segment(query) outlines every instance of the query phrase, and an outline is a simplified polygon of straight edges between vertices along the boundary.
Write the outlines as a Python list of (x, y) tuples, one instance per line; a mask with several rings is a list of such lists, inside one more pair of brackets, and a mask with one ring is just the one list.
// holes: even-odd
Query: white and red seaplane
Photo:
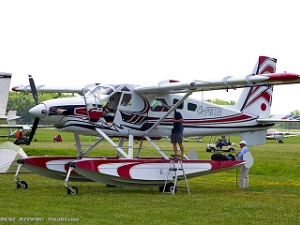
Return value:
[[(221, 135), (238, 136), (247, 141), (248, 145), (257, 145), (266, 143), (266, 131), (276, 123), (270, 119), (270, 110), (272, 101), (273, 85), (300, 83), (300, 75), (293, 73), (275, 73), (277, 60), (269, 57), (260, 56), (258, 61), (252, 73), (244, 77), (233, 77), (229, 76), (222, 79), (209, 81), (197, 80), (186, 83), (182, 83), (176, 80), (161, 81), (157, 86), (142, 86), (130, 84), (106, 85), (98, 84), (83, 88), (62, 88), (42, 86), (35, 86), (33, 79), (29, 74), (30, 86), (16, 86), (12, 90), (22, 92), (31, 91), (37, 103), (29, 112), (36, 117), (33, 126), (32, 136), (40, 119), (50, 124), (60, 131), (73, 132), (75, 138), (78, 156), (72, 157), (50, 156), (30, 157), (19, 160), (20, 166), (44, 176), (55, 179), (64, 180), (69, 194), (78, 194), (78, 189), (70, 185), (69, 181), (95, 181), (117, 186), (154, 187), (174, 189), (173, 175), (170, 171), (170, 158), (153, 140), (170, 136), (173, 125), (173, 113), (176, 108), (184, 117), (184, 137)], [(245, 161), (234, 160), (230, 161), (203, 160), (193, 159), (187, 156), (181, 161), (185, 171), (178, 171), (178, 179), (181, 180), (238, 168), (245, 164)], [(191, 96), (193, 92), (236, 89), (244, 88), (235, 106), (222, 106), (199, 100)], [(117, 153), (114, 157), (109, 156), (87, 157), (87, 153), (98, 146), (104, 139), (115, 148)], [(74, 92), (81, 93), (79, 97), (53, 99), (39, 103), (37, 97), (38, 91), (43, 92)], [(144, 157), (140, 155), (143, 141), (148, 141), (158, 153), (159, 157)], [(84, 151), (80, 142), (80, 134), (98, 136), (97, 141)], [(27, 183), (18, 179), (18, 170), (15, 177), (18, 186), (27, 188)], [(135, 140), (140, 140), (139, 148), (134, 148)], [(119, 142), (115, 143), (112, 138), (119, 137)], [(124, 140), (128, 140), (128, 145), (124, 145)], [(29, 138), (30, 142), (33, 136)]]

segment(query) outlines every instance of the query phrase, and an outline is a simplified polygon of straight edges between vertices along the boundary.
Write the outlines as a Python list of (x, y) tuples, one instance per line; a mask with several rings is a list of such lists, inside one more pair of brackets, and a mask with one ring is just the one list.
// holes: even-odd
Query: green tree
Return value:
[[(22, 117), (18, 119), (17, 123), (24, 124), (32, 124), (34, 119), (34, 118), (29, 112), (30, 109), (36, 105), (32, 95), (32, 93), (20, 93), (13, 91), (9, 92), (7, 108), (7, 112), (10, 110), (17, 110), (17, 115)], [(44, 100), (52, 99), (57, 97), (57, 94), (49, 93), (44, 93), (42, 94), (38, 93), (39, 102), (46, 101)], [(61, 97), (71, 97), (71, 95), (61, 95)]]
[(220, 99), (217, 98), (213, 100), (209, 99), (205, 101), (207, 101), (215, 104), (222, 105), (235, 105), (235, 101), (230, 100), (232, 101), (228, 101), (230, 102)]

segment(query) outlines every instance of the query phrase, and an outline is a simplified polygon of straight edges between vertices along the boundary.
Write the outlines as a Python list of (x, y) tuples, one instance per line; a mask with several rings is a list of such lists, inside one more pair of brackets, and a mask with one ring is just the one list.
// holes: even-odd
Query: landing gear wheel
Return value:
[(173, 193), (174, 189), (175, 188), (174, 183), (171, 182), (167, 184), (165, 188), (165, 192), (169, 192)]
[(28, 184), (24, 181), (19, 181), (21, 182), (17, 183), (17, 189), (21, 189), (19, 188), (23, 189), (27, 189), (28, 188)]
[(74, 190), (72, 190), (68, 188), (67, 189), (67, 194), (77, 195), (78, 193), (78, 188), (74, 186), (72, 186), (70, 187)]

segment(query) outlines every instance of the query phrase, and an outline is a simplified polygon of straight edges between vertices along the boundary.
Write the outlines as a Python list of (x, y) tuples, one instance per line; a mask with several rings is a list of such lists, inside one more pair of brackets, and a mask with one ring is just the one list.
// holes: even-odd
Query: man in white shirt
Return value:
[[(243, 165), (240, 170), (240, 188), (248, 188), (249, 173), (250, 169), (244, 165)], [(239, 144), (240, 144), (240, 148), (241, 148), (240, 152), (237, 153), (236, 158), (238, 160), (245, 160), (244, 157), (244, 155), (248, 152), (250, 152), (249, 147), (248, 149), (246, 141), (242, 140)]]

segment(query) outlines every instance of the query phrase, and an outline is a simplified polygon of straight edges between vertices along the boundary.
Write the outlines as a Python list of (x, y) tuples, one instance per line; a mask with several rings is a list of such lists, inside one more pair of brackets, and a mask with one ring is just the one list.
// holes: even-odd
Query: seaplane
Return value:
[[(170, 136), (173, 125), (173, 117), (175, 108), (181, 113), (184, 119), (184, 137), (198, 136), (239, 136), (250, 145), (260, 145), (266, 143), (266, 133), (268, 129), (274, 126), (275, 122), (270, 119), (270, 111), (272, 102), (273, 86), (300, 83), (300, 76), (295, 73), (276, 73), (276, 67), (277, 59), (265, 56), (260, 56), (251, 74), (240, 77), (228, 76), (221, 79), (207, 81), (203, 80), (193, 80), (186, 83), (171, 79), (162, 81), (153, 86), (144, 86), (132, 84), (126, 84), (106, 85), (98, 83), (79, 88), (61, 88), (44, 85), (36, 86), (33, 77), (29, 74), (29, 86), (16, 86), (11, 90), (21, 92), (32, 92), (36, 105), (29, 112), (35, 117), (29, 141), (30, 143), (40, 120), (52, 125), (61, 132), (73, 132), (76, 145), (77, 155), (73, 157), (51, 156), (36, 156), (20, 159), (15, 178), (18, 187), (27, 188), (27, 182), (19, 180), (18, 171), (22, 166), (31, 171), (47, 177), (64, 181), (68, 194), (76, 195), (79, 189), (69, 183), (75, 181), (93, 181), (115, 186), (152, 187), (157, 187), (161, 190), (175, 191), (176, 185), (174, 181), (174, 173), (170, 173), (170, 162), (180, 160), (184, 169), (178, 171), (176, 176), (179, 181), (205, 175), (239, 168), (248, 163), (243, 160), (200, 160), (187, 154), (181, 159), (175, 159), (158, 146), (154, 140), (162, 139)], [(196, 92), (219, 90), (224, 90), (224, 93), (242, 88), (241, 94), (235, 106), (223, 106), (204, 101), (191, 95)], [(115, 150), (115, 156), (106, 156), (90, 157), (86, 154), (95, 148), (100, 148), (105, 139)], [(42, 102), (38, 101), (37, 92), (54, 92), (79, 93), (76, 97), (51, 99)], [(80, 135), (91, 135), (99, 137), (93, 144), (84, 150), (80, 140)], [(159, 156), (142, 156), (142, 145), (147, 140)], [(138, 140), (138, 147), (134, 146)], [(118, 141), (113, 140), (118, 137)]]

